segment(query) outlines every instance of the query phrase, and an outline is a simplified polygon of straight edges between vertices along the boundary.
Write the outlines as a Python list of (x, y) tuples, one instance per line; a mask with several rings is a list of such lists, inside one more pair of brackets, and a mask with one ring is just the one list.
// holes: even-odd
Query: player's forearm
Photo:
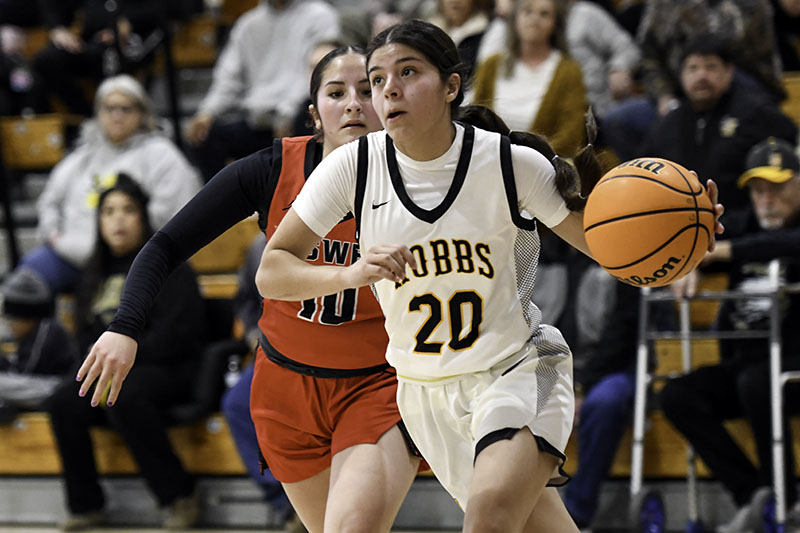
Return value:
[(299, 301), (323, 295), (334, 294), (352, 287), (345, 282), (346, 267), (322, 265), (313, 265), (287, 251), (279, 249), (272, 249), (265, 252), (256, 275), (256, 284), (262, 297), (279, 300)]

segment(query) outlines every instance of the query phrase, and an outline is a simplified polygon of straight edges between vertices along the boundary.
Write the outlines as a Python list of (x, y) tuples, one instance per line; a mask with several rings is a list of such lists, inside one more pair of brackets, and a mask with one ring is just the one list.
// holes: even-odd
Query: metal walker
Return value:
[[(740, 291), (701, 291), (694, 296), (693, 300), (727, 300), (761, 298), (771, 298), (769, 330), (735, 331), (691, 331), (689, 301), (684, 298), (679, 299), (680, 332), (662, 332), (649, 330), (649, 307), (652, 302), (673, 302), (677, 299), (667, 290), (654, 291), (650, 288), (642, 288), (640, 303), (640, 315), (637, 354), (630, 491), (629, 525), (632, 532), (660, 533), (666, 530), (666, 513), (664, 503), (660, 493), (643, 489), (643, 457), (647, 394), (650, 384), (657, 380), (668, 379), (672, 375), (656, 375), (648, 373), (649, 343), (657, 339), (677, 339), (681, 341), (683, 373), (690, 372), (692, 365), (692, 339), (729, 339), (760, 338), (769, 341), (773, 447), (773, 490), (753, 505), (751, 521), (756, 531), (768, 533), (784, 533), (786, 517), (786, 497), (784, 487), (783, 449), (784, 445), (783, 410), (783, 387), (790, 381), (800, 381), (800, 371), (786, 372), (781, 370), (781, 320), (778, 302), (783, 294), (800, 292), (800, 283), (787, 285), (780, 282), (780, 261), (774, 260), (769, 263), (769, 290), (764, 292)], [(687, 457), (687, 482), (688, 518), (686, 528), (687, 533), (699, 533), (706, 531), (698, 512), (697, 481), (694, 450), (689, 446)]]

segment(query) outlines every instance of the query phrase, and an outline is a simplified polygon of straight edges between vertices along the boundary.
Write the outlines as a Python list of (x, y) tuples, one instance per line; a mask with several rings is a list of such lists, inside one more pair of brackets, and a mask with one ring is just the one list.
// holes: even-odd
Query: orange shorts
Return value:
[(396, 403), (397, 380), (393, 373), (381, 372), (364, 376), (340, 378), (321, 378), (306, 376), (283, 367), (268, 359), (260, 347), (256, 356), (250, 403), (251, 416), (254, 422), (260, 449), (272, 474), (281, 482), (290, 483), (304, 480), (330, 467), (333, 454), (358, 444), (374, 444), (387, 431), (400, 422), (401, 418)]

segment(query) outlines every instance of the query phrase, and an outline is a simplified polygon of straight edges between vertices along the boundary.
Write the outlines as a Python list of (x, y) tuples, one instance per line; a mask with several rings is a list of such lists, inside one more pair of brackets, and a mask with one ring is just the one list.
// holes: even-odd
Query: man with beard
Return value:
[(799, 131), (792, 120), (781, 112), (779, 106), (758, 91), (748, 90), (734, 75), (734, 68), (728, 43), (721, 35), (697, 35), (686, 43), (681, 65), (680, 82), (683, 94), (677, 107), (658, 120), (647, 136), (639, 155), (669, 159), (695, 171), (701, 176), (712, 176), (719, 186), (719, 197), (728, 212), (746, 208), (749, 202), (746, 192), (736, 187), (736, 181), (745, 169), (745, 155), (752, 146), (770, 136), (794, 142)]

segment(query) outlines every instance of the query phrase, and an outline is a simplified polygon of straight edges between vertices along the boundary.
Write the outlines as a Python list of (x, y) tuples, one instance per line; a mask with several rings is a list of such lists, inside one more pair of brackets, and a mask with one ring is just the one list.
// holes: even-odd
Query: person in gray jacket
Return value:
[(201, 184), (196, 172), (172, 141), (159, 131), (152, 104), (141, 84), (127, 74), (106, 79), (99, 87), (95, 99), (96, 117), (84, 123), (76, 148), (57, 164), (37, 202), (38, 220), (37, 232), (41, 245), (24, 256), (21, 263), (39, 273), (55, 292), (68, 292), (74, 289), (82, 268), (87, 262), (95, 243), (97, 193), (121, 172), (132, 176), (150, 197), (149, 212), (154, 227), (158, 228), (182, 207), (199, 189)]
[(323, 0), (261, 0), (258, 5), (241, 16), (234, 25), (228, 41), (216, 63), (211, 87), (186, 127), (186, 140), (194, 147), (190, 154), (206, 182), (223, 168), (230, 158), (240, 158), (271, 145), (273, 138), (288, 136), (299, 105), (304, 101), (310, 72), (308, 68), (310, 51), (320, 42), (339, 39), (340, 27), (338, 12)]
[(569, 53), (580, 64), (587, 96), (595, 114), (599, 118), (626, 98), (632, 95), (634, 87), (633, 72), (641, 58), (641, 52), (631, 36), (608, 12), (594, 2), (583, 0), (577, 0), (570, 4), (566, 25), (566, 36)]

